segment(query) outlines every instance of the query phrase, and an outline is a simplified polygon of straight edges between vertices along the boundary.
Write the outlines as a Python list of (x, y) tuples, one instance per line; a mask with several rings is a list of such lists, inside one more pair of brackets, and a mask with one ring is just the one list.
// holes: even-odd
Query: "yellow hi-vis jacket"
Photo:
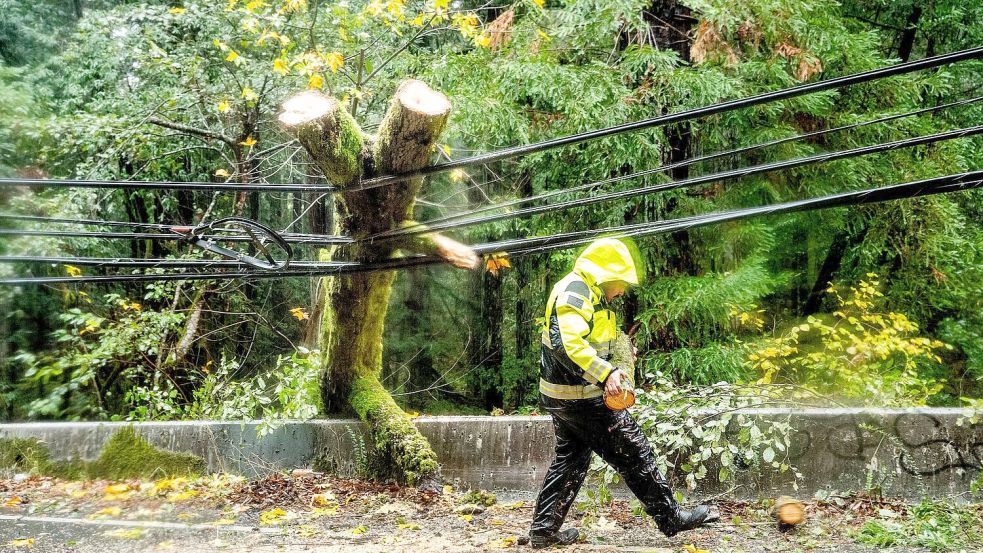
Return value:
[(614, 368), (608, 360), (617, 332), (615, 313), (601, 305), (604, 295), (599, 284), (616, 281), (637, 285), (639, 280), (634, 261), (627, 246), (618, 239), (604, 238), (594, 242), (578, 257), (573, 270), (554, 286), (547, 302), (544, 327), (542, 333), (540, 392), (550, 398), (565, 400), (599, 397), (603, 395), (603, 384)]

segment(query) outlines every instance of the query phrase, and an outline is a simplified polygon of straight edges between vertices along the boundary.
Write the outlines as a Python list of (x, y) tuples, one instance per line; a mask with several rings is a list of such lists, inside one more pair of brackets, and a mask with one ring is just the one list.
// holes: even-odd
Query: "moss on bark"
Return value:
[[(375, 137), (366, 136), (337, 100), (306, 91), (285, 102), (279, 121), (296, 136), (325, 175), (343, 190), (337, 203), (340, 219), (340, 230), (353, 237), (363, 237), (393, 229), (412, 217), (413, 201), (423, 179), (410, 179), (399, 184), (363, 190), (352, 189), (361, 178), (379, 174), (410, 171), (430, 165), (435, 143), (445, 127), (451, 106), (445, 97), (423, 83), (410, 80), (399, 86)], [(439, 465), (430, 446), (380, 383), (385, 318), (395, 272), (377, 272), (335, 276), (322, 282), (327, 289), (322, 306), (320, 346), (324, 353), (321, 381), (322, 400), (328, 413), (354, 413), (369, 423), (375, 450), (390, 459), (400, 479), (412, 484), (428, 486), (439, 483)], [(359, 244), (346, 248), (348, 260), (370, 262), (391, 257), (397, 244), (385, 243), (366, 246)]]

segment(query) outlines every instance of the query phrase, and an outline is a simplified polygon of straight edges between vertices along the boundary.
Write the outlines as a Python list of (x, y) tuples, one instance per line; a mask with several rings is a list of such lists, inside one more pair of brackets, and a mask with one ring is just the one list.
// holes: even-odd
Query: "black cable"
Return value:
[(983, 170), (944, 176), (906, 183), (842, 193), (751, 208), (745, 208), (662, 221), (648, 222), (596, 230), (578, 231), (553, 235), (546, 237), (504, 241), (482, 245), (483, 251), (490, 252), (501, 250), (508, 252), (511, 257), (573, 247), (587, 243), (606, 235), (621, 237), (639, 237), (670, 233), (698, 227), (761, 216), (866, 204), (967, 190), (983, 187)]
[[(659, 127), (779, 100), (937, 67), (951, 63), (983, 57), (983, 46), (951, 53), (815, 82), (666, 115), (587, 132), (570, 135), (536, 143), (506, 148), (467, 158), (430, 166), (417, 171), (388, 175), (365, 179), (357, 186), (344, 189), (345, 192), (366, 190), (399, 182), (406, 179), (430, 175), (470, 166), (479, 165), (642, 129)], [(267, 191), (292, 192), (341, 192), (342, 190), (329, 185), (213, 183), (202, 182), (190, 183), (138, 181), (89, 181), (62, 179), (0, 179), (0, 186), (35, 186), (103, 188), (230, 191), (249, 192)]]
[(485, 164), (509, 158), (522, 156), (564, 146), (638, 130), (663, 126), (784, 99), (903, 74), (956, 62), (983, 57), (983, 46), (951, 53), (806, 84), (666, 115), (623, 124), (607, 128), (565, 136), (536, 143), (512, 147), (424, 168), (417, 171), (376, 177), (364, 180), (355, 190), (362, 190), (390, 184), (411, 178), (424, 176), (470, 166)]
[[(592, 190), (605, 185), (638, 178), (725, 157), (732, 156), (766, 148), (825, 135), (859, 128), (946, 109), (958, 106), (971, 104), (983, 100), (983, 95), (966, 99), (880, 118), (797, 135), (738, 148), (686, 159), (670, 164), (651, 169), (560, 189), (536, 195), (493, 204), (479, 208), (420, 222), (421, 225), (432, 225), (460, 219), (491, 211), (503, 209), (571, 193)], [(400, 230), (380, 233), (368, 239), (392, 235), (398, 235), (410, 229), (398, 229)]]
[(101, 188), (135, 190), (179, 190), (202, 191), (257, 192), (338, 192), (339, 188), (329, 185), (305, 184), (277, 184), (189, 182), (145, 181), (78, 180), (70, 179), (39, 179), (1, 178), (0, 187), (24, 186), (31, 187), (70, 188)]
[[(482, 244), (474, 246), (478, 253), (507, 253), (514, 257), (574, 247), (603, 236), (637, 237), (668, 233), (714, 224), (745, 219), (752, 217), (866, 204), (960, 191), (983, 187), (983, 171), (975, 171), (906, 183), (750, 208), (746, 208), (669, 220), (574, 232), (538, 237)], [(293, 269), (279, 272), (268, 271), (150, 274), (66, 277), (25, 277), (0, 279), (0, 285), (117, 282), (141, 282), (163, 280), (197, 280), (256, 279), (322, 276), (360, 272), (399, 269), (444, 263), (442, 259), (426, 256), (414, 257), (369, 264), (354, 263), (345, 267), (316, 270)]]
[(846, 150), (818, 154), (801, 158), (772, 162), (705, 175), (679, 181), (673, 181), (543, 205), (524, 208), (509, 212), (435, 224), (427, 224), (418, 228), (410, 227), (398, 233), (394, 231), (388, 234), (380, 234), (375, 240), (384, 241), (399, 237), (418, 235), (443, 230), (448, 230), (577, 207), (585, 206), (608, 201), (739, 178), (777, 170), (790, 169), (812, 164), (832, 161), (932, 143), (940, 141), (977, 135), (983, 133), (983, 125)]
[[(174, 241), (186, 240), (187, 236), (177, 232), (169, 233), (111, 232), (81, 231), (57, 231), (26, 229), (0, 228), (0, 236), (29, 236), (85, 238), (140, 240), (163, 240)], [(354, 242), (351, 238), (341, 236), (295, 233), (287, 233), (282, 235), (287, 244), (296, 245), (317, 246), (350, 244)], [(211, 234), (203, 237), (217, 242), (252, 242), (253, 240), (250, 236), (242, 235), (233, 235)]]
[[(0, 256), (0, 263), (9, 264), (49, 264), (98, 267), (103, 268), (202, 268), (221, 267), (245, 268), (251, 266), (234, 260), (224, 259), (217, 260), (203, 259), (163, 259), (79, 257), (35, 256)], [(290, 268), (302, 268), (319, 269), (350, 266), (353, 262), (334, 261), (330, 262), (306, 261), (294, 261), (290, 263)]]
[[(539, 206), (525, 208), (502, 214), (489, 215), (417, 228), (411, 228), (390, 234), (377, 236), (374, 240), (380, 242), (437, 231), (453, 229), (594, 204), (603, 202), (749, 176), (777, 170), (790, 169), (812, 164), (832, 161), (971, 136), (983, 133), (983, 125), (835, 152), (823, 153), (796, 159), (773, 162), (700, 176), (680, 181), (674, 181)], [(181, 240), (186, 237), (179, 233), (140, 233), (28, 230), (0, 228), (0, 235), (61, 237), (144, 240)], [(286, 243), (297, 245), (316, 246), (353, 243), (351, 238), (325, 235), (289, 233), (282, 236)], [(211, 235), (204, 237), (210, 240), (232, 242), (252, 242), (252, 237), (241, 235)]]

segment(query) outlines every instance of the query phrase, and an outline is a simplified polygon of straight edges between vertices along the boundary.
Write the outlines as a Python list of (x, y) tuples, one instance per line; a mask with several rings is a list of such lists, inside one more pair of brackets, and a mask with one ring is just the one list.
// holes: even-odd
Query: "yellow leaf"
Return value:
[(116, 517), (120, 516), (122, 511), (120, 507), (113, 506), (115, 507), (107, 507), (95, 512), (89, 516), (89, 518), (110, 517)]
[(421, 415), (419, 412), (415, 411), (407, 411), (406, 414), (410, 419), (412, 419), (420, 417)]
[(321, 532), (314, 526), (305, 524), (297, 527), (298, 533), (301, 537), (309, 538), (319, 534)]
[(545, 1), (543, 0), (533, 0), (533, 1), (540, 9), (544, 8)]
[(221, 113), (225, 113), (231, 110), (231, 106), (228, 101), (222, 100), (224, 101), (219, 102), (217, 106), (218, 111)]
[(498, 275), (499, 270), (512, 267), (505, 253), (501, 253), (499, 254), (491, 254), (486, 261), (486, 270), (494, 276)]
[(166, 540), (157, 544), (154, 548), (155, 551), (169, 551), (174, 549), (174, 544), (173, 540)]
[(281, 508), (278, 507), (260, 514), (260, 525), (276, 525), (283, 521), (283, 519), (287, 516), (287, 512)]
[(266, 6), (266, 3), (262, 0), (252, 0), (246, 4), (246, 8), (248, 11), (253, 12), (262, 7)]
[(219, 49), (220, 51), (224, 51), (228, 48), (226, 44), (216, 38), (217, 39), (213, 39), (213, 45)]
[(324, 507), (314, 507), (311, 512), (311, 518), (319, 518), (325, 516), (329, 516), (333, 515), (337, 513), (340, 507), (336, 502), (335, 504)]
[(214, 175), (218, 177), (229, 177), (230, 173), (225, 169), (219, 169), (215, 171)]
[(307, 7), (307, 0), (286, 0), (283, 5), (282, 11), (296, 11), (301, 10)]
[(185, 501), (194, 497), (198, 495), (198, 492), (195, 490), (187, 490), (171, 494), (166, 498), (170, 502), (174, 502)]
[(335, 497), (332, 493), (329, 492), (325, 493), (318, 493), (313, 495), (311, 501), (313, 505), (321, 506), (325, 506), (337, 502)]
[(309, 79), (308, 86), (309, 89), (319, 89), (323, 87), (324, 83), (323, 77), (318, 74), (312, 74)]
[(445, 485), (444, 487), (443, 485), (443, 493), (446, 494), (451, 494), (455, 491), (454, 490), (453, 486), (449, 485)]
[(449, 157), (450, 157), (452, 150), (450, 146), (446, 144), (440, 144), (439, 147), (444, 154)]
[(79, 267), (68, 265), (66, 265), (65, 268), (67, 274), (72, 277), (77, 277), (81, 276), (82, 271)]
[(105, 535), (116, 538), (133, 540), (142, 538), (146, 530), (140, 528), (133, 528), (129, 529), (119, 529), (107, 532), (105, 532)]
[(186, 9), (182, 7), (174, 7), (168, 10), (168, 14), (177, 15), (182, 14), (186, 12)]
[(242, 90), (242, 97), (248, 101), (252, 102), (258, 99), (258, 95), (252, 89), (248, 87), (244, 87)]
[(104, 490), (106, 494), (120, 494), (126, 492), (130, 490), (129, 486), (126, 484), (116, 484), (107, 486)]
[(33, 547), (35, 540), (32, 538), (18, 538), (13, 540), (8, 544), (12, 547), (26, 547), (28, 548)]
[(290, 314), (296, 318), (297, 320), (301, 321), (309, 319), (309, 315), (302, 307), (298, 307), (289, 310)]
[(473, 521), (473, 515), (459, 515), (459, 517), (462, 521), (470, 523)]
[(398, 523), (397, 527), (402, 530), (420, 530), (420, 526), (414, 523)]
[(367, 532), (368, 528), (364, 525), (359, 525), (361, 526), (356, 527), (351, 530), (352, 534), (357, 535), (361, 535)]
[(228, 518), (223, 518), (210, 523), (215, 526), (220, 526), (231, 525), (236, 523), (236, 519)]
[(229, 62), (230, 62), (236, 63), (240, 56), (234, 50), (230, 50), (230, 51), (225, 60)]
[(240, 142), (239, 144), (245, 146), (250, 147), (254, 146), (257, 142), (252, 136), (248, 136), (245, 140)]
[(19, 496), (14, 496), (7, 500), (4, 504), (4, 506), (9, 507), (15, 507), (20, 505), (23, 503), (23, 499)]
[(344, 64), (344, 57), (341, 53), (337, 52), (332, 52), (325, 55), (324, 60), (332, 72), (337, 72)]
[(289, 67), (286, 61), (282, 58), (277, 58), (273, 63), (273, 71), (281, 75), (287, 75), (289, 71)]
[(448, 9), (450, 0), (434, 0), (434, 6), (435, 10), (439, 11)]
[(683, 546), (684, 553), (709, 553), (709, 551), (702, 549), (700, 549), (691, 544), (687, 544)]

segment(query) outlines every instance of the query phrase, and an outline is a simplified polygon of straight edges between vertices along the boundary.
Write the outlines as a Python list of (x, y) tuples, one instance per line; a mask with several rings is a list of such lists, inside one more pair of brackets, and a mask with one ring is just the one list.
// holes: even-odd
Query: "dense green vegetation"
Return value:
[[(721, 1), (529, 0), (509, 3), (291, 0), (207, 2), (37, 1), (0, 0), (0, 176), (231, 182), (326, 182), (275, 121), (279, 106), (291, 94), (314, 87), (344, 100), (363, 129), (374, 130), (397, 83), (414, 76), (447, 94), (454, 106), (440, 160), (555, 137), (983, 44), (983, 8), (956, 2)], [(980, 403), (983, 387), (983, 192), (973, 191), (877, 205), (752, 220), (640, 240), (649, 278), (620, 305), (626, 328), (638, 322), (641, 372), (682, 385), (780, 383), (788, 401), (897, 405)], [(317, 411), (318, 288), (314, 278), (259, 281), (5, 288), (0, 291), (0, 418), (131, 419), (312, 417)], [(438, 267), (400, 272), (388, 316), (383, 382), (406, 408), (429, 412), (530, 411), (537, 398), (539, 319), (550, 286), (569, 269), (576, 251), (513, 259), (506, 269), (469, 274)], [(983, 62), (974, 61), (542, 153), (433, 177), (425, 184), (416, 211), (419, 220), (659, 166), (691, 157), (980, 95)], [(979, 137), (867, 156), (476, 227), (454, 236), (472, 242), (672, 218), (983, 168), (983, 141)], [(48, 216), (188, 224), (236, 214), (296, 232), (330, 232), (332, 204), (312, 194), (221, 194), (159, 191), (31, 190), (0, 190), (3, 211)], [(977, 103), (649, 175), (651, 183), (979, 124), (983, 107)], [(0, 254), (155, 258), (205, 255), (169, 242), (3, 236)], [(88, 267), (0, 265), (6, 275), (95, 273)], [(638, 179), (607, 186), (611, 191), (636, 187)]]

